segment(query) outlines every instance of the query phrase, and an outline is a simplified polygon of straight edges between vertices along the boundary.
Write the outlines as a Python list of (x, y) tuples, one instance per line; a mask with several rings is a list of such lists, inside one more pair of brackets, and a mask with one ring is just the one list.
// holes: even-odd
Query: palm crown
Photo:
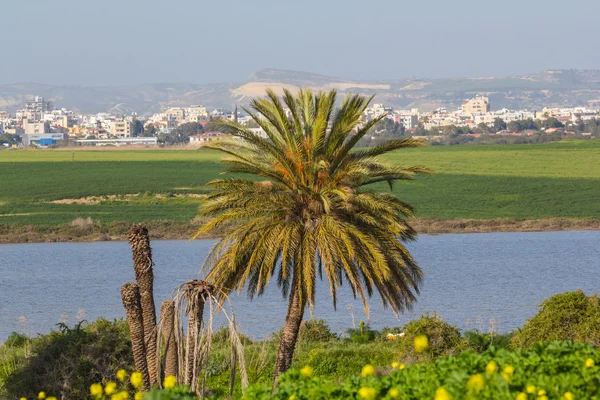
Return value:
[(398, 313), (410, 306), (417, 294), (422, 272), (402, 243), (415, 238), (415, 232), (405, 220), (414, 213), (412, 207), (374, 184), (384, 181), (391, 186), (394, 181), (411, 179), (415, 173), (428, 172), (424, 167), (402, 167), (382, 162), (378, 156), (397, 149), (420, 146), (421, 142), (408, 138), (392, 140), (373, 148), (354, 150), (355, 145), (384, 115), (360, 126), (361, 116), (372, 99), (357, 95), (347, 95), (339, 108), (335, 107), (336, 91), (314, 94), (308, 90), (300, 90), (296, 96), (286, 90), (281, 100), (273, 91), (267, 91), (267, 97), (253, 100), (247, 113), (266, 133), (266, 139), (234, 121), (220, 121), (215, 124), (231, 133), (230, 138), (205, 146), (225, 153), (226, 173), (244, 174), (248, 176), (214, 180), (209, 184), (215, 189), (200, 209), (201, 215), (215, 217), (201, 228), (197, 234), (210, 233), (218, 229), (225, 233), (213, 248), (203, 267), (208, 269), (207, 280), (229, 290), (241, 290), (247, 285), (249, 296), (260, 295), (275, 274), (285, 297), (289, 294), (291, 310), (293, 304), (302, 315), (306, 304), (312, 307), (315, 295), (316, 276), (326, 276), (335, 307), (337, 290), (344, 280), (348, 282), (355, 296), (361, 297), (368, 313), (367, 298), (377, 289), (384, 303)]

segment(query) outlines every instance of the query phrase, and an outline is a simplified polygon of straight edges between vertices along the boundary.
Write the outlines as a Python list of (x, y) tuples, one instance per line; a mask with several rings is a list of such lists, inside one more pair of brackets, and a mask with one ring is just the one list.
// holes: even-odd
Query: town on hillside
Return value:
[[(261, 136), (267, 135), (251, 118), (235, 106), (234, 110), (222, 109), (208, 110), (204, 105), (192, 105), (184, 107), (172, 107), (148, 117), (139, 116), (135, 113), (128, 115), (116, 115), (104, 112), (84, 115), (68, 109), (56, 107), (53, 102), (36, 95), (13, 115), (0, 110), (0, 145), (5, 148), (32, 147), (51, 147), (71, 145), (90, 146), (101, 146), (179, 144), (200, 145), (224, 134), (212, 129), (209, 122), (220, 119), (236, 120)], [(373, 104), (364, 111), (362, 118), (363, 125), (376, 118), (386, 117), (374, 126), (370, 139), (375, 140), (379, 136), (409, 136), (435, 140), (448, 136), (476, 138), (482, 135), (507, 136), (524, 136), (536, 134), (549, 134), (558, 132), (563, 135), (578, 135), (584, 138), (600, 136), (600, 109), (591, 109), (584, 107), (544, 108), (540, 111), (499, 109), (494, 111), (488, 98), (483, 95), (463, 101), (460, 109), (452, 110), (441, 108), (424, 113), (418, 109), (402, 110), (389, 107), (384, 104)]]

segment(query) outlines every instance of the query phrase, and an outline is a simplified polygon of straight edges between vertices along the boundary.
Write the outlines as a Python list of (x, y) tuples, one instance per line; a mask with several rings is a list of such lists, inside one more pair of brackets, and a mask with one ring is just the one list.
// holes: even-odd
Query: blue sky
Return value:
[(239, 0), (219, 1), (197, 0), (144, 1), (128, 0), (2, 0), (0, 26), (0, 84), (22, 82), (75, 85), (120, 85), (159, 82), (207, 83), (241, 81), (259, 68), (276, 68), (306, 71), (352, 79), (385, 79), (409, 76), (431, 77), (481, 76), (520, 74), (560, 68), (600, 69), (600, 53), (597, 48), (600, 0), (477, 0), (424, 0), (416, 1), (394, 0)]

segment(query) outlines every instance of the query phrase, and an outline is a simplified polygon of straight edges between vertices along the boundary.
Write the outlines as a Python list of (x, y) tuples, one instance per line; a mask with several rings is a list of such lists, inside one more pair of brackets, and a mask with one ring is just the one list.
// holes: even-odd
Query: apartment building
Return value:
[(176, 125), (178, 125), (184, 122), (186, 114), (184, 109), (180, 107), (173, 107), (166, 110), (165, 109), (165, 114), (168, 120), (172, 120), (174, 121)]
[(479, 96), (462, 103), (461, 109), (463, 114), (470, 115), (475, 116), (473, 115), (478, 115), (488, 113), (490, 110), (490, 105), (488, 97)]
[(129, 121), (114, 121), (111, 125), (111, 135), (120, 138), (128, 138), (132, 136), (133, 128), (133, 123)]

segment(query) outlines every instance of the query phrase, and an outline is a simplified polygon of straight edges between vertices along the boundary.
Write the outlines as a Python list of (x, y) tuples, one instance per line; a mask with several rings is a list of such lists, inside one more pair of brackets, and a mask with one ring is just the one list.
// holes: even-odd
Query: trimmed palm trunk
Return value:
[(126, 312), (126, 316), (130, 332), (135, 369), (143, 375), (146, 389), (150, 387), (150, 379), (148, 371), (146, 355), (146, 348), (144, 338), (144, 332), (142, 312), (140, 301), (140, 297), (139, 288), (137, 284), (132, 281), (121, 286), (121, 291), (122, 301)]
[(173, 300), (167, 300), (162, 303), (161, 308), (162, 331), (163, 341), (165, 347), (164, 351), (165, 363), (165, 376), (178, 376), (178, 355), (177, 346), (175, 340), (175, 326), (174, 322), (175, 310), (175, 304)]
[(277, 356), (274, 373), (273, 383), (276, 387), (279, 375), (288, 370), (292, 364), (293, 355), (299, 332), (300, 326), (302, 321), (306, 303), (302, 295), (299, 285), (299, 280), (295, 272), (292, 284), (288, 309), (284, 325)]
[(202, 328), (205, 300), (202, 292), (200, 291), (194, 290), (188, 300), (189, 308), (188, 330), (186, 350), (186, 364), (185, 383), (189, 385), (191, 390), (195, 391), (197, 388), (199, 373), (198, 368), (200, 368), (201, 362), (202, 360), (198, 358), (197, 352), (200, 350), (196, 347), (199, 343), (200, 335)]
[(129, 242), (131, 247), (134, 265), (136, 280), (139, 286), (141, 302), (144, 331), (144, 338), (146, 346), (146, 356), (148, 369), (150, 376), (151, 386), (159, 383), (157, 364), (157, 348), (156, 315), (153, 291), (153, 279), (154, 281), (153, 269), (152, 252), (147, 228), (142, 225), (134, 225), (131, 230), (129, 236)]

